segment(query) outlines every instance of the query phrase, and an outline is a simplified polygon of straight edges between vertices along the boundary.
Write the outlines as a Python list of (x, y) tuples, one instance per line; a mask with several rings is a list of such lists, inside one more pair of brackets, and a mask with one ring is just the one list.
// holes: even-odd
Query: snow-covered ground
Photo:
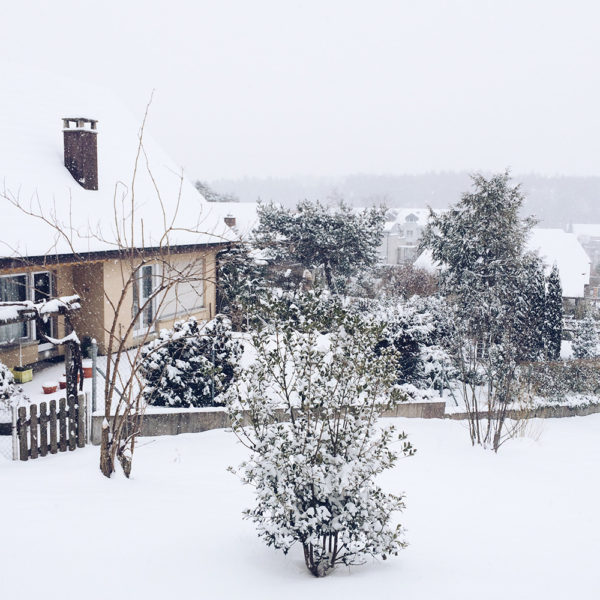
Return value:
[(158, 598), (303, 599), (316, 596), (337, 599), (394, 598), (415, 599), (596, 599), (600, 597), (600, 572), (596, 566), (600, 537), (599, 496), (600, 414), (587, 417), (530, 421), (530, 437), (518, 439), (504, 446), (498, 455), (470, 447), (465, 422), (409, 419), (393, 420), (407, 431), (418, 450), (416, 456), (401, 460), (393, 472), (386, 473), (382, 483), (389, 490), (407, 492), (407, 510), (402, 516), (410, 546), (396, 558), (349, 569), (340, 568), (323, 580), (314, 579), (305, 569), (299, 547), (286, 557), (260, 543), (251, 524), (241, 519), (241, 510), (251, 502), (251, 489), (243, 487), (225, 467), (239, 463), (245, 453), (232, 434), (221, 430), (141, 441), (135, 457), (133, 480), (103, 478), (98, 470), (98, 448), (90, 448), (19, 464), (0, 459), (2, 541), (0, 545), (0, 586), (3, 598)]

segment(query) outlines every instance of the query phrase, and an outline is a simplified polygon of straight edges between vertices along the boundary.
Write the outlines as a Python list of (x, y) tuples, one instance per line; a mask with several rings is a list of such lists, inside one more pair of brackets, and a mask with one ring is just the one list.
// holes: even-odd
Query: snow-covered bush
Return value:
[(588, 313), (584, 319), (578, 322), (574, 333), (572, 347), (574, 357), (578, 359), (586, 358), (590, 358), (598, 356), (598, 345), (600, 341), (597, 332), (595, 319)]
[(256, 488), (256, 505), (244, 514), (256, 524), (259, 535), (266, 543), (287, 553), (296, 542), (302, 544), (306, 566), (314, 576), (324, 576), (338, 564), (360, 564), (369, 556), (385, 558), (396, 554), (404, 545), (401, 526), (392, 523), (393, 513), (404, 508), (403, 497), (386, 493), (375, 482), (376, 475), (394, 465), (398, 455), (391, 448), (392, 441), (401, 440), (400, 451), (407, 455), (414, 453), (403, 433), (398, 434), (392, 426), (379, 426), (376, 421), (380, 411), (401, 401), (404, 396), (394, 384), (396, 378), (393, 351), (374, 352), (381, 331), (357, 315), (332, 313), (329, 333), (322, 334), (309, 319), (298, 325), (298, 318), (279, 320), (253, 335), (256, 361), (240, 374), (228, 392), (228, 408), (234, 432), (250, 451), (250, 458), (238, 468), (242, 481)]
[(148, 404), (160, 406), (187, 407), (208, 406), (222, 403), (219, 397), (228, 387), (234, 374), (234, 367), (241, 354), (241, 345), (232, 338), (230, 321), (222, 316), (218, 316), (203, 327), (194, 318), (184, 321), (177, 322), (172, 330), (162, 330), (158, 338), (147, 345), (141, 351), (143, 356), (139, 371), (144, 383), (142, 394)]
[(218, 311), (228, 316), (231, 320), (235, 329), (240, 331), (245, 325), (247, 320), (248, 308), (266, 293), (266, 262), (260, 256), (259, 252), (246, 243), (241, 243), (220, 253), (218, 259), (217, 295)]
[(0, 410), (4, 409), (5, 410), (9, 408), (9, 402), (15, 391), (14, 378), (8, 367), (2, 363), (0, 363)]
[(398, 355), (397, 382), (403, 384), (407, 383), (422, 389), (432, 388), (437, 389), (448, 385), (458, 374), (445, 345), (452, 326), (449, 309), (445, 301), (438, 297), (422, 298), (415, 296), (407, 301), (389, 298), (373, 302), (362, 301), (366, 311), (375, 322), (381, 324), (381, 338), (377, 344), (377, 349), (393, 347)]
[(555, 400), (564, 400), (572, 394), (596, 395), (600, 394), (600, 360), (596, 358), (584, 360), (569, 360), (530, 364), (522, 375), (529, 379), (533, 394), (539, 397)]

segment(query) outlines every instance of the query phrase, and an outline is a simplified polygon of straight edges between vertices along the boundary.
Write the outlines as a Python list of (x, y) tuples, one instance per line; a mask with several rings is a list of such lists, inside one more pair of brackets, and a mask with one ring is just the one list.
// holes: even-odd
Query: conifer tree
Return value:
[(519, 306), (519, 315), (522, 326), (518, 329), (521, 333), (519, 360), (534, 361), (543, 357), (544, 353), (546, 294), (546, 281), (543, 264), (540, 258), (536, 255), (529, 253), (524, 258), (523, 280), (521, 285), (522, 293), (515, 299)]
[(572, 347), (574, 357), (579, 359), (596, 357), (598, 354), (599, 337), (596, 328), (596, 321), (588, 311), (583, 320), (579, 321), (576, 329)]
[(562, 332), (563, 308), (562, 303), (562, 290), (558, 268), (555, 263), (547, 279), (547, 286), (544, 329), (545, 333), (544, 340), (546, 356), (551, 360), (556, 360), (560, 357), (560, 353)]
[(260, 205), (258, 211), (260, 222), (255, 232), (255, 242), (259, 248), (264, 248), (270, 255), (273, 260), (299, 264), (308, 269), (322, 269), (328, 289), (333, 292), (342, 292), (351, 277), (377, 264), (379, 247), (382, 240), (386, 209), (374, 207), (360, 212), (353, 211), (350, 206), (341, 202), (334, 209), (318, 202), (303, 201), (298, 204), (295, 212), (272, 204)]

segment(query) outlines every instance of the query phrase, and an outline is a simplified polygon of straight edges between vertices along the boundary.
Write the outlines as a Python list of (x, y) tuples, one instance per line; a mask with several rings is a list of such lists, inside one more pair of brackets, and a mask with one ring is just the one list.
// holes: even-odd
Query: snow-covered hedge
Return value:
[(143, 356), (140, 371), (144, 384), (142, 393), (145, 400), (149, 405), (179, 407), (196, 407), (222, 404), (220, 396), (228, 387), (234, 374), (234, 367), (241, 354), (241, 345), (232, 338), (231, 323), (226, 317), (218, 316), (202, 327), (194, 318), (184, 321), (177, 322), (172, 330), (162, 330), (158, 338), (142, 349)]
[(566, 398), (572, 394), (595, 395), (600, 394), (600, 359), (583, 359), (579, 360), (572, 360), (534, 363), (523, 369), (525, 376), (529, 377), (532, 391), (535, 396), (556, 400)]

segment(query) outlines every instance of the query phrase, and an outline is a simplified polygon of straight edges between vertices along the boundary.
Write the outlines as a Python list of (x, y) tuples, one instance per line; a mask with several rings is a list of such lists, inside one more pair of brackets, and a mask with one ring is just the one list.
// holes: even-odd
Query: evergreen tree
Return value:
[(549, 360), (556, 360), (560, 358), (560, 354), (562, 333), (563, 309), (562, 298), (562, 290), (558, 268), (555, 263), (547, 279), (547, 286), (545, 312), (545, 321), (544, 326), (545, 334), (544, 339), (546, 355)]
[(578, 359), (587, 358), (592, 358), (598, 356), (598, 349), (599, 339), (596, 327), (596, 321), (588, 311), (583, 320), (579, 321), (576, 328), (572, 346), (574, 357)]
[(472, 443), (497, 450), (510, 433), (506, 434), (506, 419), (508, 407), (519, 395), (515, 376), (518, 362), (530, 356), (539, 336), (539, 292), (532, 295), (530, 290), (539, 276), (533, 258), (525, 253), (526, 238), (535, 221), (531, 217), (521, 221), (520, 214), (524, 199), (519, 186), (512, 186), (508, 172), (487, 179), (480, 175), (473, 176), (473, 191), (463, 195), (460, 201), (446, 212), (438, 215), (432, 212), (420, 245), (430, 250), (433, 258), (441, 267), (440, 282), (441, 290), (453, 305), (458, 322), (451, 342), (454, 357), (461, 375), (465, 405), (469, 418), (469, 430)]
[(436, 214), (432, 211), (428, 225), (424, 231), (421, 246), (430, 249), (434, 260), (442, 266), (440, 277), (441, 289), (457, 308), (459, 317), (467, 323), (474, 339), (489, 345), (506, 339), (509, 332), (513, 343), (518, 344), (517, 338), (528, 320), (530, 300), (522, 286), (528, 278), (527, 260), (524, 252), (527, 235), (535, 221), (531, 218), (521, 220), (519, 214), (524, 198), (518, 186), (511, 186), (509, 174), (505, 173), (487, 179), (480, 175), (473, 176), (474, 191), (463, 195), (459, 203), (444, 213)]
[(520, 339), (518, 345), (520, 350), (518, 359), (528, 361), (540, 360), (544, 355), (546, 300), (546, 281), (543, 264), (540, 258), (532, 253), (527, 253), (524, 258), (521, 287), (522, 293), (515, 299), (521, 314), (521, 319), (523, 326), (520, 330)]
[(382, 238), (386, 210), (382, 208), (373, 208), (359, 212), (354, 211), (351, 207), (341, 202), (335, 210), (318, 202), (303, 201), (298, 204), (295, 212), (272, 204), (259, 205), (258, 214), (260, 221), (255, 233), (255, 241), (258, 246), (265, 249), (274, 260), (290, 263), (298, 263), (303, 267), (309, 269), (322, 268), (327, 286), (331, 291), (338, 292), (344, 289), (350, 277), (376, 265), (378, 258), (378, 251)]
[(257, 256), (257, 252), (249, 244), (241, 243), (226, 249), (218, 255), (217, 290), (217, 311), (229, 316), (235, 329), (241, 329), (250, 307), (260, 300), (267, 291), (266, 272), (266, 262)]
[(239, 198), (232, 194), (223, 194), (216, 191), (207, 184), (208, 183), (198, 180), (194, 184), (195, 188), (199, 191), (207, 202), (239, 202)]

